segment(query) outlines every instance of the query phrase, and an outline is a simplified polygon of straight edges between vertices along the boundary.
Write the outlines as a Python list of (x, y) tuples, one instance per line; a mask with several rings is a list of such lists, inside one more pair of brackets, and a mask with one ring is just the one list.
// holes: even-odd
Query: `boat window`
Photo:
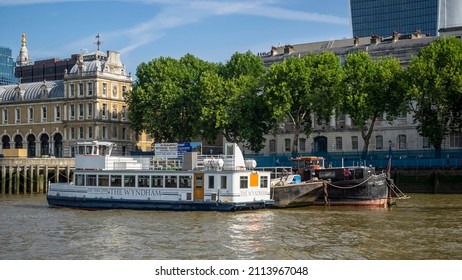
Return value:
[(152, 177), (152, 187), (155, 188), (163, 188), (163, 176), (159, 175), (155, 175), (153, 176)]
[(192, 183), (191, 176), (179, 176), (180, 184), (180, 188), (190, 188), (192, 187)]
[(248, 176), (240, 176), (240, 187), (241, 189), (246, 188), (248, 188)]
[(215, 181), (214, 176), (208, 176), (208, 188), (210, 189), (214, 189), (215, 185)]
[(355, 173), (354, 175), (355, 179), (359, 179), (364, 178), (364, 170), (362, 169), (355, 169), (354, 173)]
[(85, 175), (83, 174), (76, 174), (75, 177), (75, 185), (78, 186), (82, 186), (86, 185), (84, 184), (85, 180), (83, 179), (85, 179)]
[(111, 175), (111, 187), (121, 187), (122, 178), (121, 175)]
[(150, 175), (139, 175), (138, 178), (138, 187), (149, 187), (149, 181), (150, 183), (149, 176)]
[(261, 176), (260, 179), (260, 188), (268, 188), (268, 177), (266, 176)]
[(109, 175), (99, 175), (98, 178), (98, 186), (100, 186), (104, 187), (109, 186)]
[(178, 183), (177, 185), (178, 177), (176, 176), (170, 175), (166, 175), (168, 176), (165, 176), (165, 184), (166, 188), (177, 188)]
[(97, 179), (97, 175), (93, 174), (89, 175), (86, 176), (86, 186), (96, 186), (97, 184), (96, 185)]
[(223, 189), (227, 189), (227, 176), (221, 176), (221, 184), (220, 188)]
[(318, 174), (319, 179), (330, 179), (335, 178), (335, 170), (324, 170), (326, 171), (322, 170), (324, 171), (319, 171), (319, 176)]
[(124, 175), (124, 187), (135, 187), (135, 177), (137, 176), (133, 175)]

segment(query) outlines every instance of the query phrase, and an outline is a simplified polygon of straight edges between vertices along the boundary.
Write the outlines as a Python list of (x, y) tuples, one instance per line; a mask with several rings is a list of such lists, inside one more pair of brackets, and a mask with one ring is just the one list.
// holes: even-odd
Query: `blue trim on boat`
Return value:
[(211, 202), (177, 201), (144, 200), (124, 199), (114, 199), (86, 198), (55, 196), (46, 195), (47, 200), (50, 207), (66, 207), (73, 208), (96, 209), (119, 209), (142, 210), (161, 210), (184, 211), (232, 211), (249, 210), (267, 208), (273, 204), (273, 200), (233, 203)]

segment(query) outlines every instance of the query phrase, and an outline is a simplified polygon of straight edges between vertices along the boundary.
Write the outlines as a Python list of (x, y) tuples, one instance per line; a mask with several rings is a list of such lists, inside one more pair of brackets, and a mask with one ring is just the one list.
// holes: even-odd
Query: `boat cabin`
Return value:
[(330, 168), (315, 170), (315, 176), (322, 180), (328, 180), (332, 182), (344, 181), (355, 180), (363, 180), (369, 177), (373, 172), (372, 168), (363, 166), (358, 166), (356, 167), (342, 167)]
[(307, 181), (311, 179), (312, 179), (315, 174), (314, 171), (319, 169), (323, 169), (324, 167), (324, 158), (322, 157), (310, 156), (304, 156), (302, 157), (293, 158), (291, 159), (292, 163), (292, 168), (293, 172), (300, 175), (303, 181)]

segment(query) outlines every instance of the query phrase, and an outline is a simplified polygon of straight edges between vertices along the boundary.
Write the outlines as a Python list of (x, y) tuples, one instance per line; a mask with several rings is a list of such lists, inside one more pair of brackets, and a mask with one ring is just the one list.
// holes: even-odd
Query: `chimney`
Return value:
[(398, 32), (394, 32), (393, 35), (393, 42), (397, 42), (399, 39), (399, 33)]
[(294, 51), (294, 47), (291, 45), (285, 45), (284, 50), (284, 54), (292, 54)]
[(277, 47), (273, 46), (272, 45), (271, 52), (271, 56), (275, 56), (278, 55)]
[(376, 45), (381, 42), (381, 37), (377, 35), (372, 35), (370, 40), (370, 44), (372, 45)]
[(356, 48), (359, 44), (359, 39), (356, 35), (353, 39), (354, 39), (354, 45)]
[(415, 30), (417, 31), (413, 34), (412, 39), (415, 39), (422, 38), (422, 34), (421, 30)]

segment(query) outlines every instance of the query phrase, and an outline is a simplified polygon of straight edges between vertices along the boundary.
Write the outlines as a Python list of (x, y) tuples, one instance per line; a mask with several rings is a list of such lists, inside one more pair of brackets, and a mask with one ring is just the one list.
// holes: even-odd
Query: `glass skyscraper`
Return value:
[(350, 0), (351, 18), (352, 22), (353, 36), (364, 37), (375, 35), (383, 37), (392, 36), (394, 32), (405, 34), (411, 34), (416, 32), (416, 30), (420, 30), (422, 34), (428, 34), (434, 36), (438, 35), (438, 6), (439, 0)]
[(12, 51), (10, 48), (0, 47), (0, 85), (6, 85), (13, 84), (17, 83), (18, 79), (17, 78), (16, 79), (14, 74), (15, 64), (14, 60), (12, 56)]

